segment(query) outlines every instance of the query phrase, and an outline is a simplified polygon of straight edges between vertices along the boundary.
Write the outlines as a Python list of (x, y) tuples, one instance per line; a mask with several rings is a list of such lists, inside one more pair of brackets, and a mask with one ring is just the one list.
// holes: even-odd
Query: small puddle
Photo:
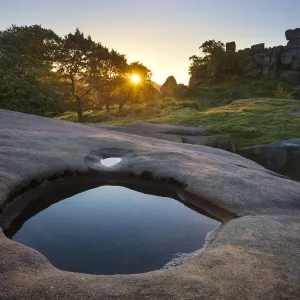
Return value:
[(27, 207), (30, 217), (20, 215), (21, 221), (17, 219), (3, 232), (10, 238), (35, 249), (42, 253), (57, 268), (68, 271), (92, 274), (125, 274), (142, 273), (160, 269), (180, 253), (191, 253), (203, 247), (207, 234), (219, 226), (220, 222), (193, 210), (181, 202), (169, 197), (155, 196), (147, 191), (147, 194), (121, 186), (104, 185), (77, 194), (55, 203), (53, 195), (49, 195), (53, 205), (36, 210), (46, 197), (41, 197)]
[(122, 159), (118, 157), (109, 157), (111, 158), (101, 159), (101, 164), (105, 166), (106, 167), (111, 167), (121, 162)]

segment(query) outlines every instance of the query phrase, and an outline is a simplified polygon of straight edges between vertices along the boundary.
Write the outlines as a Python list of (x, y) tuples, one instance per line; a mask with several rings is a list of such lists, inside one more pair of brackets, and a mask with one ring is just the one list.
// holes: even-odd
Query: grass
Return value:
[[(213, 86), (205, 85), (189, 90), (188, 99), (182, 100), (166, 99), (146, 104), (137, 105), (133, 107), (125, 107), (124, 111), (119, 113), (115, 107), (109, 114), (104, 111), (92, 111), (86, 112), (86, 117), (85, 122), (90, 123), (99, 123), (117, 125), (126, 125), (139, 122), (148, 122), (170, 124), (202, 125), (207, 126), (211, 132), (225, 135), (236, 142), (237, 147), (266, 143), (282, 139), (300, 137), (300, 114), (296, 114), (300, 107), (300, 101), (285, 99), (273, 99), (274, 93), (276, 91), (277, 83), (273, 81), (258, 81), (250, 83), (241, 83), (235, 84), (228, 82)], [(71, 121), (78, 121), (75, 113), (67, 112), (59, 118)], [(251, 95), (251, 99), (242, 99)], [(292, 87), (286, 87), (287, 91)], [(241, 99), (234, 100), (236, 97)]]
[(215, 133), (224, 134), (236, 141), (237, 147), (266, 143), (282, 139), (286, 139), (296, 137), (300, 137), (300, 115), (296, 114), (297, 109), (300, 109), (300, 102), (286, 99), (280, 100), (267, 98), (265, 99), (247, 99), (235, 101), (228, 105), (211, 109), (201, 112), (196, 112), (188, 109), (181, 112), (175, 112), (171, 115), (160, 118), (148, 120), (153, 122), (177, 124), (181, 123), (193, 125), (206, 125), (210, 131)]

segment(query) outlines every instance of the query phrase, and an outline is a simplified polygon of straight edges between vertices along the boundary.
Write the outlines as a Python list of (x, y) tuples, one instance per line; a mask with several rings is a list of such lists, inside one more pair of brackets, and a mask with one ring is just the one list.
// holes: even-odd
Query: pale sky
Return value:
[(109, 48), (113, 48), (126, 55), (129, 61), (139, 61), (146, 65), (154, 73), (153, 80), (161, 84), (170, 75), (174, 75), (178, 82), (188, 84), (188, 77), (189, 56), (200, 53), (198, 49), (201, 43), (209, 39), (220, 40), (224, 42), (236, 41), (238, 50), (265, 41), (266, 46), (285, 45), (286, 41), (284, 34), (285, 30), (300, 27), (300, 0), (202, 0), (107, 0), (58, 0), (47, 1), (39, 0), (0, 0), (0, 31), (13, 24), (20, 25), (29, 25), (38, 24), (53, 30), (61, 36), (74, 31), (77, 26), (86, 34), (90, 34), (94, 40), (100, 42)]

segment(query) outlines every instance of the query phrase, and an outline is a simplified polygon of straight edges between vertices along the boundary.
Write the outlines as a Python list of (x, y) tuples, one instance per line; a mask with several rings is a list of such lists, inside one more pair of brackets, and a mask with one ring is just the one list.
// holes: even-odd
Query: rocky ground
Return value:
[[(235, 154), (208, 147), (178, 143), (137, 135), (13, 112), (0, 109), (0, 207), (3, 214), (18, 197), (28, 189), (37, 188), (48, 180), (74, 174), (92, 172), (103, 179), (108, 175), (124, 173), (136, 177), (148, 174), (148, 180), (178, 182), (188, 192), (196, 196), (194, 203), (201, 208), (203, 199), (231, 215), (232, 219), (226, 218), (215, 237), (201, 254), (177, 267), (143, 274), (130, 275), (100, 276), (72, 273), (59, 270), (52, 266), (45, 257), (36, 251), (6, 238), (0, 229), (0, 299), (179, 299), (297, 299), (300, 293), (299, 276), (300, 255), (299, 251), (300, 239), (300, 183), (289, 180), (253, 162)], [(109, 156), (124, 156), (123, 163), (109, 171), (99, 165), (100, 158)]]

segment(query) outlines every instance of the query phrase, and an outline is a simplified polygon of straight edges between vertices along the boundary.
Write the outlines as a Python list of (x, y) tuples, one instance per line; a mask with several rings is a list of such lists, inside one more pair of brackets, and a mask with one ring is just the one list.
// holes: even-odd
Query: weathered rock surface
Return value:
[(132, 124), (128, 126), (124, 127), (119, 126), (95, 125), (90, 125), (90, 126), (98, 128), (128, 133), (141, 136), (154, 138), (164, 140), (177, 142), (182, 143), (197, 144), (204, 136), (206, 140), (209, 135), (207, 128), (203, 127), (193, 127), (185, 126), (169, 125), (146, 123), (138, 123), (136, 124)]
[(268, 144), (241, 148), (239, 152), (244, 156), (260, 164), (273, 171), (285, 174), (290, 177), (300, 181), (300, 138), (296, 138), (294, 139), (284, 140), (275, 142)]
[(145, 171), (151, 172), (153, 179), (162, 180), (170, 177), (186, 185), (185, 190), (198, 197), (193, 204), (201, 206), (201, 198), (239, 217), (225, 222), (204, 252), (179, 266), (170, 269), (134, 275), (96, 276), (62, 271), (53, 267), (45, 257), (36, 251), (6, 238), (0, 229), (0, 300), (17, 299), (81, 299), (246, 299), (298, 299), (300, 291), (299, 282), (300, 255), (299, 251), (300, 207), (300, 184), (282, 177), (249, 160), (231, 153), (208, 147), (175, 143), (107, 130), (14, 112), (0, 110), (0, 206), (3, 210), (13, 194), (25, 187), (60, 174), (92, 171), (105, 178), (108, 173), (96, 167), (104, 153), (113, 155), (128, 152), (135, 154), (110, 172), (121, 172), (138, 175)]
[(178, 125), (164, 125), (148, 123), (137, 123), (124, 127), (120, 126), (102, 125), (93, 124), (92, 127), (96, 128), (128, 133), (137, 135), (159, 139), (169, 141), (197, 145), (201, 145), (216, 148), (235, 153), (236, 152), (234, 144), (225, 137), (221, 135), (215, 135), (209, 134), (207, 128), (203, 127), (180, 126)]

